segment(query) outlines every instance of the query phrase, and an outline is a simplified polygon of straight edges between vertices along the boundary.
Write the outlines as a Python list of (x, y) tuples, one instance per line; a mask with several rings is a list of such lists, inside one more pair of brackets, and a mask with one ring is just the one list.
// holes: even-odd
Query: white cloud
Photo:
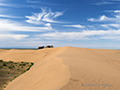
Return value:
[(93, 31), (89, 31), (75, 32), (62, 32), (48, 33), (40, 35), (35, 36), (38, 37), (44, 37), (42, 38), (47, 39), (62, 40), (66, 40), (64, 39), (69, 40), (81, 40), (88, 39), (97, 38), (93, 36), (97, 36), (100, 40), (100, 38), (107, 35), (108, 36), (114, 36), (115, 37), (120, 35), (120, 30), (105, 30), (107, 31), (103, 30), (97, 30), (99, 31), (95, 30), (91, 30)]
[(111, 39), (116, 40), (120, 40), (120, 36), (108, 36), (110, 35), (101, 37), (99, 38), (103, 39)]
[(97, 6), (102, 5), (113, 4), (114, 4), (114, 2), (104, 1), (102, 2), (94, 3), (94, 5), (99, 5)]
[(19, 40), (23, 39), (27, 37), (29, 37), (29, 35), (17, 34), (0, 34), (0, 40), (8, 40), (12, 39)]
[(113, 1), (120, 1), (120, 0), (110, 0)]
[(0, 3), (0, 6), (9, 6), (9, 5), (4, 3)]
[(37, 1), (33, 1), (27, 0), (28, 3), (40, 3)]
[(0, 17), (9, 18), (22, 18), (20, 17), (12, 16), (8, 15), (0, 15)]
[(106, 28), (109, 28), (109, 25), (105, 24), (103, 24), (99, 26)]
[(120, 24), (101, 24), (103, 25), (99, 25), (105, 28), (112, 28), (110, 27), (120, 28)]
[(117, 28), (120, 27), (120, 24), (109, 24), (109, 25)]
[(14, 6), (9, 4), (3, 3), (1, 3), (0, 1), (0, 6), (8, 7), (12, 7)]
[(50, 27), (52, 26), (50, 25), (52, 24), (48, 23), (46, 24), (45, 25), (45, 26)]
[(43, 8), (41, 8), (42, 12), (40, 13), (35, 13), (31, 16), (24, 16), (29, 19), (27, 20), (26, 21), (26, 22), (34, 24), (42, 24), (47, 22), (52, 23), (61, 23), (59, 21), (55, 21), (54, 19), (64, 14), (62, 13), (64, 12), (53, 12), (55, 13), (51, 12), (51, 10), (50, 8), (48, 13), (47, 10)]
[(85, 26), (81, 25), (77, 24), (79, 25), (62, 25), (65, 27), (70, 27), (81, 28), (85, 28)]
[[(104, 15), (101, 16), (97, 19), (92, 18), (88, 19), (88, 21), (95, 22), (110, 21), (108, 22), (120, 23), (120, 11), (119, 10), (115, 10), (114, 13), (115, 15), (113, 17), (108, 17)], [(115, 13), (116, 13), (117, 14), (115, 14)]]
[(114, 13), (120, 13), (120, 10), (115, 10)]
[(53, 18), (56, 18), (63, 15), (63, 12), (55, 12), (55, 16), (54, 14)]
[(47, 27), (49, 26), (41, 27), (36, 27), (32, 26), (34, 27), (30, 26), (26, 26), (20, 23), (19, 23), (5, 19), (0, 19), (0, 31), (6, 32), (13, 31), (39, 31), (37, 32), (41, 31), (50, 30), (53, 28), (51, 26)]
[(91, 18), (87, 20), (89, 21), (95, 22), (98, 21), (105, 21), (112, 20), (104, 15), (102, 15), (102, 17), (101, 15), (99, 19), (97, 19)]

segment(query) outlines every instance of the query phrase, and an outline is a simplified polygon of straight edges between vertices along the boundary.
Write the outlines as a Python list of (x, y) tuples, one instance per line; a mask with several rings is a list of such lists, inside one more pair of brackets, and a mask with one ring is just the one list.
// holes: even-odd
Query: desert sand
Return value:
[(34, 62), (34, 66), (28, 71), (17, 78), (8, 84), (5, 90), (120, 90), (120, 50), (116, 50), (98, 49), (78, 48), (74, 47), (70, 47), (66, 47), (50, 48), (46, 49), (36, 50), (15, 50), (13, 49), (9, 50), (5, 50), (1, 49), (0, 52), (0, 59), (2, 59), (6, 61), (10, 61), (11, 60), (16, 62), (21, 61)]

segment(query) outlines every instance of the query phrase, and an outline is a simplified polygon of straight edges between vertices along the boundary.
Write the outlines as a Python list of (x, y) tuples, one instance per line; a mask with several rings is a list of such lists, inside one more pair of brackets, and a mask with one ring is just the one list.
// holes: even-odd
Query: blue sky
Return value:
[(66, 46), (82, 47), (87, 48), (95, 48), (116, 49), (120, 49), (120, 0), (0, 0), (0, 47), (3, 48), (37, 48), (38, 46), (47, 45), (54, 45), (55, 47)]

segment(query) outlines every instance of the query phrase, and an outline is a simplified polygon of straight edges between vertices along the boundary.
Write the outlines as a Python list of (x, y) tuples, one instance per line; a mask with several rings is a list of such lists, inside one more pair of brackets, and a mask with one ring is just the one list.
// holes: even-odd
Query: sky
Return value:
[(91, 48), (112, 49), (120, 49), (120, 0), (0, 0), (0, 48), (37, 48), (38, 46), (53, 45), (56, 47), (70, 46), (74, 47)]

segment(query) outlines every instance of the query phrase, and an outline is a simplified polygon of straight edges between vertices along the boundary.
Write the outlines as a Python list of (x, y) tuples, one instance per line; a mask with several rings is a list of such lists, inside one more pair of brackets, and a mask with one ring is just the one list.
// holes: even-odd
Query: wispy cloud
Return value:
[(87, 20), (90, 21), (94, 22), (101, 21), (107, 21), (112, 19), (110, 18), (109, 18), (104, 15), (102, 15), (102, 17), (101, 15), (99, 19), (97, 19), (91, 18)]
[(94, 5), (99, 5), (97, 6), (102, 5), (113, 4), (114, 4), (114, 2), (104, 1), (100, 2), (94, 3)]
[(38, 27), (32, 26), (34, 27), (30, 26), (26, 26), (20, 23), (6, 19), (0, 19), (0, 31), (6, 32), (15, 31), (30, 31), (28, 32), (33, 31), (42, 32), (47, 30), (51, 30), (53, 28), (50, 26)]
[(39, 1), (32, 1), (28, 0), (25, 2), (32, 3), (39, 3)]
[(94, 5), (98, 5), (98, 6), (102, 5), (106, 5), (117, 4), (118, 1), (119, 3), (120, 0), (102, 0), (99, 2), (94, 3)]
[(5, 3), (1, 3), (0, 1), (0, 6), (9, 7), (15, 7), (13, 5)]
[(117, 22), (115, 23), (120, 23), (120, 10), (116, 10), (113, 12), (114, 16), (112, 17), (108, 17), (104, 15), (100, 16), (98, 19), (92, 18), (88, 19), (88, 21), (95, 22), (108, 21), (115, 22), (113, 23)]
[(0, 6), (9, 6), (9, 4), (1, 3), (0, 2)]
[(120, 0), (110, 0), (113, 1), (120, 1)]
[(33, 0), (35, 1), (27, 0), (26, 2), (33, 4), (38, 4), (47, 5), (54, 6), (52, 5), (57, 6), (59, 6), (59, 4), (52, 3), (48, 2), (41, 1), (37, 1)]
[(117, 28), (120, 29), (120, 24), (101, 24), (103, 25), (99, 25), (105, 28), (110, 28), (108, 29), (115, 27), (113, 28)]
[(79, 25), (62, 25), (65, 27), (70, 27), (81, 28), (85, 28), (85, 26), (81, 25), (77, 24)]
[[(40, 35), (37, 35), (37, 37), (42, 37), (47, 39), (60, 40), (66, 40), (64, 39), (69, 40), (80, 40), (89, 39), (96, 38), (97, 35), (98, 39), (101, 39), (105, 36), (110, 36), (115, 37), (120, 35), (120, 30), (105, 30), (107, 31), (103, 30), (99, 30), (85, 31), (85, 30), (81, 32), (62, 32), (48, 33)], [(108, 38), (103, 38), (106, 39), (110, 39)]]
[(0, 34), (0, 40), (8, 40), (12, 39), (19, 40), (23, 39), (27, 37), (29, 37), (29, 35), (17, 34)]
[(110, 36), (109, 35), (101, 37), (101, 39), (109, 39), (116, 40), (120, 40), (120, 36)]
[(48, 13), (47, 10), (42, 8), (41, 7), (42, 12), (40, 13), (35, 13), (31, 16), (24, 16), (29, 19), (27, 20), (26, 21), (26, 22), (34, 24), (42, 24), (47, 22), (52, 23), (60, 23), (60, 21), (53, 20), (56, 19), (58, 17), (63, 15), (63, 12), (52, 12), (50, 8)]
[(23, 18), (21, 17), (8, 15), (1, 15), (0, 13), (0, 17), (7, 18)]

